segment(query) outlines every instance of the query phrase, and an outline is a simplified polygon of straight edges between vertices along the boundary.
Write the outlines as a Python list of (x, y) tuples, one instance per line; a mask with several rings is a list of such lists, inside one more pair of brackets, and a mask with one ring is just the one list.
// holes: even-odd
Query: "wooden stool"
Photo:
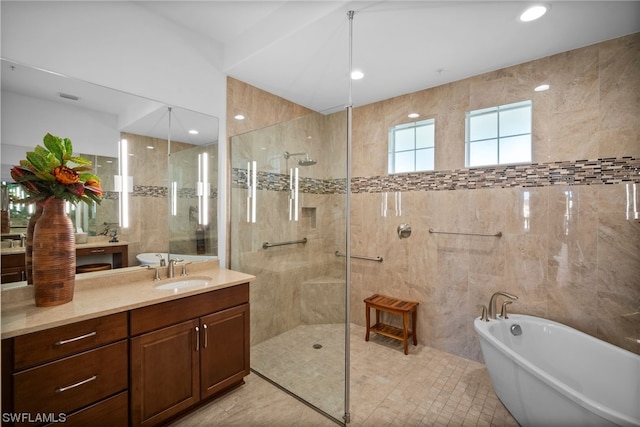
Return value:
[[(416, 325), (417, 323), (417, 310), (418, 302), (406, 301), (384, 295), (374, 294), (364, 300), (366, 307), (366, 332), (365, 341), (369, 341), (370, 331), (404, 342), (404, 354), (408, 355), (408, 343), (409, 333), (413, 338), (413, 344), (417, 345)], [(380, 311), (403, 316), (403, 327), (402, 329), (389, 325), (380, 322)], [(376, 309), (376, 323), (370, 327), (370, 308)], [(409, 331), (409, 314), (411, 314), (412, 320), (412, 331)]]

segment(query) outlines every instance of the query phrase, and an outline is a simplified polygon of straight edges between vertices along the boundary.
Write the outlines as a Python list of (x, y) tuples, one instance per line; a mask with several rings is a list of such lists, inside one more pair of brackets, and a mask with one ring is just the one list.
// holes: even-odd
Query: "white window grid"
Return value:
[[(508, 138), (521, 137), (529, 137), (528, 152), (524, 155), (522, 160), (514, 163), (531, 163), (532, 127), (532, 100), (527, 100), (520, 102), (471, 111), (466, 113), (465, 140), (465, 167), (476, 167), (509, 164), (513, 164), (514, 162), (502, 162), (500, 158), (500, 145), (501, 141)], [(529, 127), (529, 132), (519, 133), (500, 134), (500, 129), (502, 114), (506, 112), (513, 111), (519, 109), (528, 109)], [(494, 137), (471, 140), (470, 133), (471, 132), (470, 119), (476, 117), (483, 115), (497, 115), (496, 126), (496, 132)], [(471, 144), (486, 141), (495, 140), (497, 140), (496, 147), (496, 155), (497, 163), (479, 164), (470, 166), (472, 162), (470, 156)]]
[[(435, 156), (435, 119), (428, 119), (420, 121), (408, 123), (394, 126), (389, 129), (389, 156), (388, 171), (390, 174), (399, 173), (405, 173), (419, 171), (428, 171), (434, 169), (433, 165)], [(413, 129), (413, 143), (412, 147), (402, 149), (398, 149), (396, 142), (396, 133), (400, 131), (405, 131), (409, 129)], [(397, 156), (404, 153), (413, 153), (413, 167), (402, 170), (398, 170)], [(424, 128), (430, 130), (430, 140), (426, 143), (422, 143), (420, 147), (417, 135), (419, 128)], [(420, 153), (429, 155), (429, 162), (431, 166), (426, 168), (418, 166), (418, 158)]]

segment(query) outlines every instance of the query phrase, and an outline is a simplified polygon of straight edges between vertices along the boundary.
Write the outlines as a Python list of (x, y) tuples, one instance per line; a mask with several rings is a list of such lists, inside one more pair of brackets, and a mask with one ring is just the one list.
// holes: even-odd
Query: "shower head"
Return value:
[(315, 160), (310, 159), (309, 160), (308, 155), (306, 159), (299, 160), (298, 163), (299, 166), (311, 166), (316, 164), (318, 162)]
[(285, 159), (289, 159), (289, 157), (296, 156), (305, 156), (305, 158), (298, 161), (298, 165), (301, 166), (310, 166), (314, 165), (318, 162), (315, 160), (310, 159), (308, 153), (303, 152), (297, 153), (290, 153), (286, 150), (283, 154), (283, 155)]

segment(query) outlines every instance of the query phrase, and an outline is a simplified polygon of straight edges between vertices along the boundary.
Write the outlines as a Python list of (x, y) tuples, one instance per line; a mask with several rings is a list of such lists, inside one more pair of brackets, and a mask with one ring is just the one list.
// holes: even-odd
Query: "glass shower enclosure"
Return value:
[(230, 268), (257, 276), (251, 286), (251, 367), (253, 372), (270, 381), (339, 423), (348, 420), (348, 347), (349, 329), (347, 312), (348, 292), (346, 253), (348, 216), (346, 187), (347, 167), (347, 111), (326, 115), (315, 113), (287, 122), (233, 137), (230, 146), (231, 181), (230, 208)]

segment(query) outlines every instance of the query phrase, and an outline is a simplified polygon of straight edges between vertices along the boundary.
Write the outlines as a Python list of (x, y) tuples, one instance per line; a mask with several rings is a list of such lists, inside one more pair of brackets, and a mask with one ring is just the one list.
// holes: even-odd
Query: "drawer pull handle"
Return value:
[(60, 387), (55, 390), (56, 393), (60, 393), (77, 387), (90, 382), (98, 378), (95, 374), (91, 377), (86, 379), (65, 387)]
[(58, 346), (73, 342), (87, 338), (97, 335), (97, 331), (93, 331), (93, 332), (72, 338), (55, 342), (55, 345)]
[(200, 345), (200, 338), (199, 329), (196, 325), (195, 329), (196, 339), (196, 346), (195, 350), (198, 351), (199, 351)]
[(208, 346), (208, 327), (205, 323), (203, 326), (204, 334), (204, 348), (207, 348)]

